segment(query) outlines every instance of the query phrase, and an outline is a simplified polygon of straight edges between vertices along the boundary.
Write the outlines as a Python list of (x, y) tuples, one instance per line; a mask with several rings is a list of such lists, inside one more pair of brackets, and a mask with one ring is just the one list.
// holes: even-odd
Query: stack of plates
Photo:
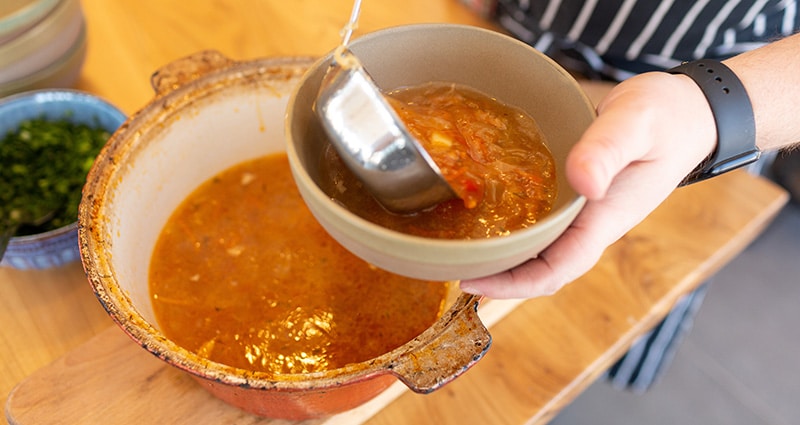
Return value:
[(0, 97), (10, 94), (34, 89), (60, 87), (71, 87), (77, 79), (85, 56), (86, 46), (86, 26), (79, 0), (0, 0)]

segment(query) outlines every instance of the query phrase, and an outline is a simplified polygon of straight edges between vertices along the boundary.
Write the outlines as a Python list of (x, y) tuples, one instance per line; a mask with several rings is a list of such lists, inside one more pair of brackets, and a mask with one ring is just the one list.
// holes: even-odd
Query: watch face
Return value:
[(760, 150), (756, 149), (751, 151), (745, 152), (733, 157), (722, 159), (715, 161), (707, 166), (706, 174), (710, 174), (710, 177), (716, 176), (752, 163), (758, 160), (761, 154)]
[(691, 173), (683, 179), (679, 186), (684, 186), (702, 181), (725, 173), (752, 163), (756, 161), (760, 158), (761, 152), (757, 149), (734, 157), (721, 160), (717, 160), (712, 156), (704, 161)]

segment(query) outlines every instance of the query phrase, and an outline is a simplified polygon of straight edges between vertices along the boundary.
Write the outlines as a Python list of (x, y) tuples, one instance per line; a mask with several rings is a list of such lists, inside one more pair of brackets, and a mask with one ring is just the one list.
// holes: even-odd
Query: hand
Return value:
[(587, 198), (586, 206), (565, 233), (537, 257), (511, 270), (489, 277), (461, 282), (461, 287), (465, 292), (481, 294), (491, 298), (527, 298), (552, 294), (590, 270), (597, 262), (606, 248), (640, 222), (664, 200), (688, 173), (713, 151), (716, 141), (716, 131), (711, 111), (699, 87), (686, 76), (654, 72), (631, 78), (616, 86), (597, 106), (598, 116), (569, 154), (566, 163), (567, 179), (578, 192)]

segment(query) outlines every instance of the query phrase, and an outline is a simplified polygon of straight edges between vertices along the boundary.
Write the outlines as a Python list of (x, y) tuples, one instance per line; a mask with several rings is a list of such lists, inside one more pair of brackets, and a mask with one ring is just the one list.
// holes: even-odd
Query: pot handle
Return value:
[(214, 71), (224, 69), (229, 67), (236, 62), (228, 58), (216, 50), (205, 50), (174, 61), (156, 70), (151, 76), (151, 85), (158, 95), (164, 94)]
[(436, 322), (441, 325), (431, 330), (440, 334), (428, 343), (398, 356), (389, 367), (392, 373), (413, 391), (419, 393), (429, 393), (439, 388), (459, 376), (483, 357), (491, 344), (491, 336), (477, 314), (477, 309), (482, 297), (468, 294), (462, 294), (451, 309), (446, 313), (451, 315), (449, 320)]

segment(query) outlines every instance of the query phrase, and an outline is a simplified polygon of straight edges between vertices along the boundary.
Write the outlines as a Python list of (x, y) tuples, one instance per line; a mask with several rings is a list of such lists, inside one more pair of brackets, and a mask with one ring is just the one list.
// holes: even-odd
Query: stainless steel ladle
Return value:
[(356, 0), (350, 20), (343, 32), (343, 43), (334, 52), (332, 62), (322, 82), (315, 105), (315, 110), (330, 141), (346, 165), (363, 183), (379, 203), (392, 212), (406, 214), (426, 209), (456, 196), (452, 189), (442, 176), (438, 167), (419, 143), (409, 132), (377, 86), (356, 57), (347, 47), (349, 40), (356, 25), (360, 7), (360, 0)]

